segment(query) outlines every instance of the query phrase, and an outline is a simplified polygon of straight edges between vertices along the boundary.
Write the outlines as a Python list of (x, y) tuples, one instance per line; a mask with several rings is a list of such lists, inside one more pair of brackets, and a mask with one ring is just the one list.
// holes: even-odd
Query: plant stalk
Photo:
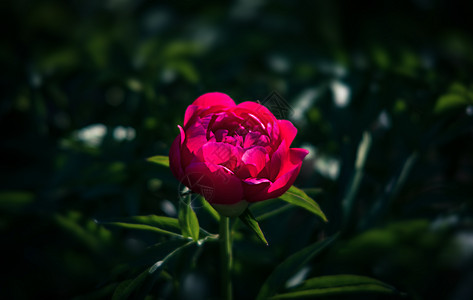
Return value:
[(232, 299), (232, 284), (231, 280), (232, 262), (232, 243), (230, 227), (229, 225), (230, 223), (229, 217), (221, 216), (220, 219), (220, 248), (222, 279), (222, 287), (223, 299), (230, 300)]

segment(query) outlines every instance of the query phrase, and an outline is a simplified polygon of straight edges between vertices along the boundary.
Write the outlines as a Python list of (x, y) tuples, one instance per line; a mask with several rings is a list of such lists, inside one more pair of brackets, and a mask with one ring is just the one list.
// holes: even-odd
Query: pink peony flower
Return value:
[(278, 197), (285, 193), (294, 182), (300, 170), (302, 162), (308, 151), (304, 149), (289, 148), (298, 131), (289, 120), (277, 120), (267, 108), (255, 102), (244, 102), (238, 105), (226, 94), (215, 92), (205, 94), (196, 99), (186, 110), (183, 127), (178, 126), (180, 132), (171, 147), (169, 157), (171, 169), (176, 178), (194, 192), (201, 194), (220, 214), (227, 216), (239, 216), (251, 202), (256, 202)]

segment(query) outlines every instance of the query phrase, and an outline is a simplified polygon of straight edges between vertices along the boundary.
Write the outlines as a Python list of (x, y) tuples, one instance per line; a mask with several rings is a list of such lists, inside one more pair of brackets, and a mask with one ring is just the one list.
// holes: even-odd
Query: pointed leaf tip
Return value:
[(320, 208), (320, 206), (310, 197), (303, 191), (299, 189), (292, 185), (287, 192), (278, 198), (289, 203), (300, 207), (305, 209), (321, 218), (322, 220), (326, 222), (328, 221), (325, 215)]
[(160, 155), (156, 156), (150, 157), (146, 159), (147, 161), (161, 165), (167, 167), (169, 167), (169, 157), (167, 156), (163, 156)]
[(199, 238), (200, 233), (200, 229), (198, 219), (191, 205), (191, 196), (189, 195), (182, 198), (179, 205), (178, 221), (182, 231), (183, 236), (192, 238), (193, 241), (197, 242)]
[(269, 245), (257, 221), (248, 208), (246, 208), (246, 209), (239, 217), (242, 222), (247, 226), (256, 234), (260, 241), (264, 243), (267, 247)]

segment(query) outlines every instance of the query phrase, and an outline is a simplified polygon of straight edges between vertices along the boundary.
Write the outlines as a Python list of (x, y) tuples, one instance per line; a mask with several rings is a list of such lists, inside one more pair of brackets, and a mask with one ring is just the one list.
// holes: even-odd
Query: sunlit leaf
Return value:
[(441, 113), (448, 110), (464, 106), (466, 106), (470, 103), (466, 97), (462, 95), (458, 94), (452, 94), (447, 94), (442, 96), (438, 99), (434, 108), (434, 112), (437, 113)]
[(180, 228), (178, 219), (164, 216), (150, 215), (145, 216), (135, 216), (121, 219), (111, 220), (117, 222), (130, 223), (141, 224), (156, 227), (170, 231), (175, 231), (176, 233), (180, 231)]
[(239, 216), (239, 217), (242, 222), (251, 229), (264, 244), (268, 245), (268, 243), (262, 231), (261, 230), (257, 221), (248, 208)]
[(304, 192), (292, 185), (287, 192), (278, 198), (287, 202), (305, 209), (313, 213), (321, 218), (322, 220), (327, 221), (327, 219), (325, 215), (322, 211), (317, 203)]
[(151, 162), (167, 167), (169, 167), (169, 160), (168, 156), (164, 156), (158, 155), (159, 156), (154, 156), (147, 159), (147, 161)]
[(165, 234), (177, 236), (182, 236), (179, 234), (181, 230), (178, 219), (163, 216), (151, 215), (146, 216), (135, 216), (126, 218), (116, 219), (111, 220), (102, 222), (98, 222), (99, 224), (116, 226), (129, 229), (143, 230), (152, 231)]
[(179, 211), (178, 218), (182, 233), (184, 237), (191, 237), (194, 241), (198, 241), (200, 229), (198, 219), (191, 205), (190, 196), (185, 196), (180, 199)]
[(350, 275), (333, 275), (329, 276), (324, 276), (312, 278), (307, 280), (301, 285), (293, 289), (290, 292), (276, 295), (269, 299), (291, 299), (324, 296), (332, 296), (342, 294), (365, 293), (399, 294), (399, 292), (393, 287), (378, 280), (366, 276)]
[(202, 197), (200, 197), (200, 200), (205, 211), (206, 210), (218, 223), (220, 220), (220, 214)]
[(461, 84), (456, 82), (451, 84), (449, 88), (447, 93), (439, 97), (435, 105), (434, 110), (435, 113), (441, 113), (450, 110), (462, 107), (465, 107), (470, 104), (473, 104), (473, 91), (467, 87)]
[(267, 279), (262, 286), (256, 299), (266, 299), (276, 293), (281, 286), (290, 278), (313, 258), (334, 241), (338, 236), (338, 234), (319, 242), (317, 242), (293, 254), (276, 267), (276, 268)]
[(106, 225), (115, 226), (127, 229), (141, 230), (154, 232), (169, 235), (183, 237), (179, 234), (153, 226), (142, 224), (129, 223), (119, 222), (101, 222), (100, 224)]

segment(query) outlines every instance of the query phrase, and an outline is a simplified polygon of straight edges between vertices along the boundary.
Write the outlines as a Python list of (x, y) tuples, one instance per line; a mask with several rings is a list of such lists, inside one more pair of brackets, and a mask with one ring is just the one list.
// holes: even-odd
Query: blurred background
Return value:
[[(235, 237), (235, 294), (237, 299), (253, 299), (262, 283), (278, 263), (292, 253), (317, 240), (343, 230), (343, 235), (334, 245), (301, 271), (299, 278), (332, 274), (360, 274), (383, 280), (406, 294), (409, 299), (473, 299), (473, 20), (473, 2), (437, 0), (370, 1), (268, 1), (260, 0), (180, 2), (116, 0), (99, 1), (53, 0), (7, 0), (1, 2), (2, 37), (0, 41), (1, 77), (0, 127), (1, 137), (0, 225), (3, 257), (1, 296), (5, 299), (110, 299), (118, 283), (134, 277), (155, 262), (140, 255), (146, 247), (165, 240), (162, 236), (103, 227), (96, 220), (153, 214), (176, 217), (178, 183), (168, 169), (148, 163), (145, 158), (155, 155), (167, 155), (187, 106), (201, 94), (215, 90), (229, 94), (236, 102), (263, 100), (276, 90), (292, 108), (289, 118), (300, 131), (293, 146), (311, 149), (296, 186), (310, 189), (330, 221), (326, 225), (307, 212), (295, 208), (259, 222), (271, 246), (263, 247), (250, 234)], [(186, 250), (151, 287), (149, 299), (218, 299), (217, 245)], [(364, 135), (366, 158), (361, 168), (356, 168), (357, 152)], [(202, 226), (215, 233), (217, 225), (196, 210)], [(343, 222), (343, 199), (352, 199), (347, 221)]]

